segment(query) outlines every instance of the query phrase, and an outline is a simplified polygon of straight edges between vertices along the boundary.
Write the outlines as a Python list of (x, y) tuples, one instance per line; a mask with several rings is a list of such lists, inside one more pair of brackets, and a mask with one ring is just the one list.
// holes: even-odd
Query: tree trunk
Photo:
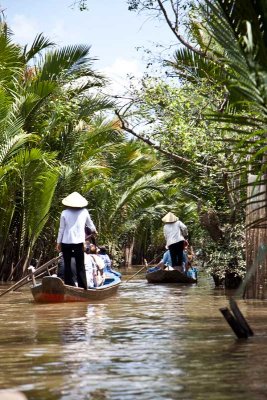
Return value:
[(125, 247), (125, 267), (127, 268), (132, 266), (132, 262), (133, 254), (134, 244), (135, 240), (134, 237), (128, 239), (128, 242)]
[[(267, 295), (267, 224), (266, 219), (267, 215), (266, 202), (266, 184), (260, 184), (262, 185), (248, 186), (248, 198), (246, 210), (246, 254), (247, 276), (248, 280), (244, 294), (245, 298), (265, 299)], [(248, 181), (251, 184), (256, 181), (257, 177), (256, 175), (249, 175)]]

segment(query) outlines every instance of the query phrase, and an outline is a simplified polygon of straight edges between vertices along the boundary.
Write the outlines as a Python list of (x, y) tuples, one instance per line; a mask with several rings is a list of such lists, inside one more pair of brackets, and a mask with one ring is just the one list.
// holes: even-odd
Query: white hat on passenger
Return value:
[(73, 192), (62, 200), (62, 204), (68, 207), (78, 208), (82, 208), (87, 206), (88, 205), (88, 201), (81, 195), (77, 192)]
[(178, 221), (179, 218), (172, 213), (173, 212), (168, 212), (162, 219), (163, 222), (168, 223), (172, 223)]

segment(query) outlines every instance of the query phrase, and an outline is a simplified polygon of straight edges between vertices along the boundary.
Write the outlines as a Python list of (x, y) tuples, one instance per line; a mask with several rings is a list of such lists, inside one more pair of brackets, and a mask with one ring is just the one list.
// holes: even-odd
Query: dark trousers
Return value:
[(183, 258), (184, 240), (177, 242), (172, 244), (168, 246), (170, 253), (172, 262), (172, 266), (173, 268), (177, 266), (182, 266)]
[(62, 250), (64, 262), (64, 281), (66, 285), (75, 286), (71, 269), (71, 257), (75, 258), (76, 265), (77, 277), (78, 286), (87, 289), (86, 272), (85, 274), (84, 258), (83, 243), (75, 244), (66, 244), (62, 243)]

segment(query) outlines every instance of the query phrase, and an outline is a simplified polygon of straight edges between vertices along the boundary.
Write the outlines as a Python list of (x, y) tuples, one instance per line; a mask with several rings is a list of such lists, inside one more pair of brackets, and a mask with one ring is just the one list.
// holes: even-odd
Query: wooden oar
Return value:
[(36, 275), (39, 274), (48, 267), (52, 264), (56, 262), (57, 262), (60, 257), (61, 256), (57, 256), (41, 266), (37, 268), (34, 272), (30, 273), (19, 281), (7, 289), (1, 292), (0, 293), (0, 297), (11, 291), (15, 290), (19, 288), (25, 284), (29, 283), (29, 278), (31, 277), (31, 273), (32, 274)]
[(138, 274), (145, 268), (147, 268), (147, 264), (148, 265), (146, 260), (144, 260), (145, 265), (133, 275), (128, 279), (124, 282), (127, 283), (129, 281)]
[(148, 263), (147, 262), (145, 258), (144, 261), (145, 265), (133, 275), (128, 279), (124, 282), (127, 283), (129, 281), (139, 273), (145, 268), (147, 268), (147, 266), (154, 262), (160, 255), (161, 257), (163, 253), (159, 255), (154, 258), (153, 260)]

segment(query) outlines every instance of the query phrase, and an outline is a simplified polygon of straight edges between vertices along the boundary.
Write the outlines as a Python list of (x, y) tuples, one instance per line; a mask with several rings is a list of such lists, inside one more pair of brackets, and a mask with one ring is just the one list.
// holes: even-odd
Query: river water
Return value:
[(37, 304), (33, 302), (29, 288), (23, 287), (20, 292), (9, 293), (0, 298), (0, 349), (1, 353), (0, 370), (0, 389), (12, 388), (24, 392), (28, 400), (108, 400), (176, 400), (236, 400), (267, 399), (267, 302), (238, 300), (238, 304), (256, 335), (246, 340), (237, 340), (218, 309), (228, 305), (228, 298), (223, 289), (215, 289), (209, 277), (200, 274), (199, 284), (190, 285), (153, 285), (147, 283), (142, 275), (122, 284), (117, 295), (96, 304), (76, 303), (66, 304)]

